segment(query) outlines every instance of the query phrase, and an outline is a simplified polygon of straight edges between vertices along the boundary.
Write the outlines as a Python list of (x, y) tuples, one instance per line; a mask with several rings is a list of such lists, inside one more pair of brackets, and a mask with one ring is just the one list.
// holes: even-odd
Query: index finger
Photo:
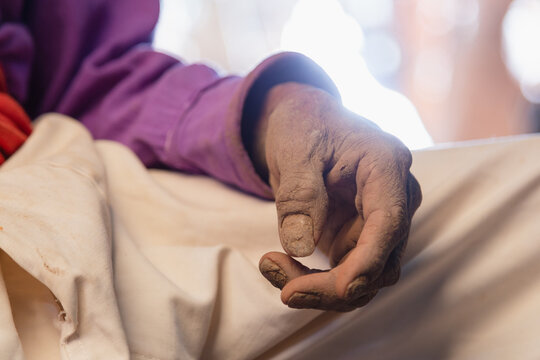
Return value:
[(360, 162), (357, 172), (357, 192), (355, 204), (359, 215), (364, 217), (365, 223), (355, 248), (350, 251), (346, 258), (336, 269), (336, 291), (339, 296), (345, 297), (350, 283), (357, 277), (364, 277), (366, 285), (377, 278), (383, 270), (390, 254), (399, 242), (407, 235), (410, 225), (407, 206), (407, 181), (411, 160), (410, 152), (406, 149), (397, 148), (394, 152), (382, 155), (365, 166)]

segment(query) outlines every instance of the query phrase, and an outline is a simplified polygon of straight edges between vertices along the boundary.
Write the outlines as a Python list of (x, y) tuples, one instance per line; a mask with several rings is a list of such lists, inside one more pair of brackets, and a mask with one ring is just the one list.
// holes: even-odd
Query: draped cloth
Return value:
[[(254, 358), (301, 359), (389, 359), (540, 358), (540, 260), (540, 161), (540, 136), (527, 136), (436, 148), (414, 153), (413, 171), (423, 188), (424, 201), (413, 221), (409, 243), (403, 261), (402, 279), (395, 286), (383, 290), (368, 306), (346, 314), (286, 308), (279, 300), (279, 292), (260, 275), (256, 264), (263, 253), (280, 249), (274, 203), (247, 196), (209, 178), (156, 169), (147, 170), (130, 150), (120, 144), (104, 140), (94, 141), (81, 124), (60, 114), (42, 115), (28, 141), (0, 169), (0, 322), (0, 359), (250, 359)], [(318, 253), (305, 261), (313, 266), (326, 267), (325, 255)]]

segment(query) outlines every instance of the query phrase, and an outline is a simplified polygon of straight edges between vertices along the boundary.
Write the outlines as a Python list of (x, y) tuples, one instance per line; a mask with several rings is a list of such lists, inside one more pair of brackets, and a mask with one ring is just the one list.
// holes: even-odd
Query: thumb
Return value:
[(328, 197), (321, 171), (303, 171), (295, 169), (294, 171), (282, 172), (279, 181), (276, 193), (276, 203), (278, 218), (280, 240), (284, 249), (289, 255), (298, 257), (307, 256), (313, 253), (321, 235), (328, 211)]

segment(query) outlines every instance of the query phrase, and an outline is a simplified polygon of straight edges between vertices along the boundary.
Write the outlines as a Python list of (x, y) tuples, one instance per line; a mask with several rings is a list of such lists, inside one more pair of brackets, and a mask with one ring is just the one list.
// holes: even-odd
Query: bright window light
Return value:
[[(373, 121), (386, 131), (398, 137), (412, 150), (429, 146), (434, 143), (426, 130), (414, 106), (405, 96), (382, 86), (370, 72), (361, 53), (366, 38), (360, 25), (353, 17), (347, 14), (337, 0), (298, 0), (291, 15), (282, 32), (281, 49), (303, 53), (310, 57), (323, 67), (334, 81), (341, 92), (344, 105), (351, 110)], [(388, 40), (385, 44), (393, 51), (385, 52), (395, 58), (383, 60), (390, 66), (396, 67), (400, 60), (399, 48)]]
[(540, 0), (515, 0), (510, 7), (505, 17), (503, 24), (503, 39), (507, 66), (514, 77), (519, 81), (524, 96), (530, 101), (536, 103), (540, 103), (540, 47), (539, 43), (540, 35)]

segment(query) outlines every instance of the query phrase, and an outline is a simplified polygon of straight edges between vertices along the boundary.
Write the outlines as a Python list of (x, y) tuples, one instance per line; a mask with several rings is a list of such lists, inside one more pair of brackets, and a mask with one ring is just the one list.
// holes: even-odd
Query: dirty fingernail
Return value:
[(285, 286), (288, 280), (287, 276), (283, 270), (273, 261), (265, 257), (259, 265), (259, 268), (263, 276), (274, 286), (281, 289)]
[(316, 308), (320, 305), (321, 298), (319, 295), (313, 294), (308, 293), (296, 292), (289, 299), (287, 305), (292, 308), (300, 309), (305, 308)]
[(366, 278), (362, 276), (353, 280), (347, 287), (346, 296), (347, 299), (357, 299), (365, 295), (367, 288), (367, 280)]
[(294, 214), (286, 217), (282, 224), (282, 231), (283, 247), (290, 255), (299, 257), (311, 255), (315, 249), (315, 246), (313, 236), (313, 223), (311, 217), (301, 214)]

